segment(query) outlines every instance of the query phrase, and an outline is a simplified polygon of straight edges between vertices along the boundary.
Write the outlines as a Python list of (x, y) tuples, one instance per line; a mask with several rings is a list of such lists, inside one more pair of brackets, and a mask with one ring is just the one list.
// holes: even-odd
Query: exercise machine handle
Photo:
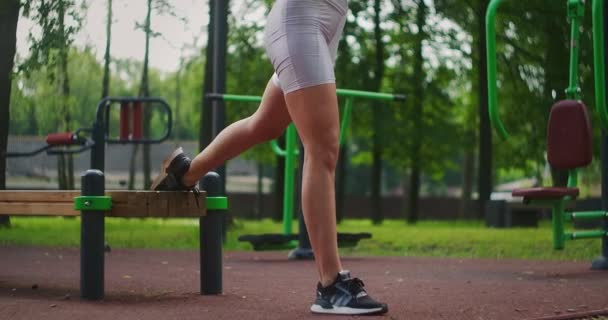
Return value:
[[(105, 142), (117, 144), (154, 144), (161, 143), (169, 138), (172, 130), (173, 120), (171, 108), (167, 102), (164, 99), (155, 97), (106, 97), (100, 101), (97, 107), (96, 117), (96, 121), (100, 128), (104, 129)], [(155, 104), (159, 105), (167, 116), (167, 121), (165, 131), (161, 137), (156, 139), (141, 138), (140, 132), (141, 128), (134, 124), (134, 131), (139, 131), (128, 139), (114, 139), (109, 137), (108, 123), (109, 121), (105, 115), (106, 115), (111, 105), (117, 103), (122, 105), (131, 104), (137, 108), (137, 115), (138, 119), (134, 119), (134, 121), (143, 121), (139, 108), (147, 105), (148, 104)]]

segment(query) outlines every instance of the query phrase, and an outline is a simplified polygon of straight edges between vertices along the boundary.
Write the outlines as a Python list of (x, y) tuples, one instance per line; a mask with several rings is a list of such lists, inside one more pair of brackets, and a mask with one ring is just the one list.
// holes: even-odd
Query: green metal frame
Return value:
[(205, 206), (207, 210), (227, 210), (228, 208), (228, 198), (226, 197), (211, 197), (207, 196), (205, 200)]
[[(570, 232), (565, 232), (565, 222), (570, 222), (575, 219), (602, 219), (608, 217), (608, 212), (600, 211), (566, 212), (565, 202), (571, 200), (569, 196), (560, 199), (528, 201), (531, 203), (551, 207), (552, 213), (553, 245), (554, 249), (563, 249), (567, 240), (594, 238), (601, 238), (608, 235), (607, 230), (601, 230)], [(491, 0), (486, 13), (487, 59), (488, 99), (490, 119), (492, 125), (502, 138), (507, 139), (509, 135), (501, 120), (498, 108), (497, 87), (496, 44), (496, 11), (503, 0)], [(604, 64), (604, 37), (603, 0), (593, 0), (592, 11), (593, 21), (594, 73), (595, 80), (596, 110), (600, 117), (602, 127), (608, 130), (608, 113), (606, 106)], [(580, 38), (580, 29), (581, 21), (584, 16), (584, 0), (567, 0), (568, 19), (571, 26), (571, 33), (569, 71), (569, 84), (565, 91), (568, 99), (579, 100), (581, 91), (578, 82), (578, 73)], [(576, 187), (578, 180), (577, 169), (569, 170), (568, 187)]]
[[(271, 147), (275, 154), (286, 157), (284, 190), (283, 215), (283, 233), (289, 236), (292, 232), (292, 228), (294, 205), (295, 162), (298, 155), (297, 140), (297, 131), (294, 125), (290, 124), (285, 132), (286, 138), (285, 149), (281, 149), (276, 140), (270, 142)], [(345, 97), (345, 104), (340, 126), (340, 133), (339, 137), (340, 145), (345, 142), (347, 129), (349, 125), (355, 98), (361, 98), (373, 100), (396, 101), (402, 101), (405, 99), (404, 95), (391, 94), (347, 89), (337, 89), (336, 92), (338, 97)], [(261, 96), (230, 94), (220, 94), (221, 98), (225, 101), (252, 103), (258, 103), (262, 100)]]
[(112, 210), (112, 200), (110, 196), (78, 196), (74, 198), (74, 209), (80, 211), (85, 210), (108, 211)]

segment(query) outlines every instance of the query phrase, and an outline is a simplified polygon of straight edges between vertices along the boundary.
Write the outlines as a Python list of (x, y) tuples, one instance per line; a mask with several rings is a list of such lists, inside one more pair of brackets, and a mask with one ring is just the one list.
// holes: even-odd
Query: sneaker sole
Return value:
[(389, 310), (381, 307), (370, 309), (361, 309), (346, 307), (338, 307), (334, 306), (334, 307), (330, 309), (324, 308), (321, 305), (313, 304), (310, 309), (314, 313), (323, 314), (346, 315), (375, 315), (385, 313)]
[(159, 175), (154, 179), (152, 184), (151, 186), (151, 190), (156, 190), (156, 189), (165, 178), (167, 175), (166, 171), (169, 166), (174, 159), (180, 154), (184, 152), (183, 151), (182, 147), (180, 147), (177, 149), (170, 155), (162, 161)]

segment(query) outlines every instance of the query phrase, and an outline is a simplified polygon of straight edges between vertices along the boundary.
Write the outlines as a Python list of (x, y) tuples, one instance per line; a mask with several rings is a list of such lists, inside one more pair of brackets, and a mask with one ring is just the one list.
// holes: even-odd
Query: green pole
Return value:
[(502, 122), (498, 111), (497, 86), (496, 45), (496, 34), (495, 30), (496, 16), (496, 12), (502, 0), (492, 0), (488, 6), (486, 17), (486, 32), (487, 54), (487, 71), (488, 101), (490, 120), (492, 125), (500, 136), (505, 139), (509, 137), (509, 135)]
[(337, 95), (339, 96), (359, 98), (373, 99), (376, 100), (403, 101), (406, 97), (403, 95), (393, 94), (374, 92), (346, 89), (337, 89)]
[(290, 235), (292, 231), (293, 212), (294, 204), (294, 183), (295, 169), (296, 147), (296, 130), (294, 124), (290, 124), (286, 132), (285, 164), (284, 200), (283, 211), (283, 230), (285, 235)]
[(553, 243), (554, 249), (559, 250), (564, 248), (565, 239), (564, 230), (564, 200), (559, 200), (561, 201), (556, 201), (553, 205), (552, 216), (553, 238)]
[(605, 77), (604, 48), (604, 20), (603, 16), (604, 6), (604, 0), (594, 0), (592, 9), (593, 27), (594, 66), (595, 91), (596, 103), (596, 110), (600, 117), (600, 121), (603, 127), (608, 130), (608, 113), (606, 109)]
[(584, 14), (584, 5), (581, 0), (568, 0), (567, 7), (568, 5), (568, 18), (571, 23), (571, 37), (570, 50), (569, 73), (569, 86), (566, 90), (566, 94), (569, 99), (580, 100), (580, 89), (578, 85), (578, 72), (580, 33), (580, 21)]
[(351, 113), (352, 109), (353, 101), (354, 97), (349, 97), (346, 99), (345, 106), (343, 112), (343, 118), (341, 122), (340, 132), (339, 139), (339, 145), (342, 145), (344, 138), (345, 140), (346, 132), (347, 128), (350, 122)]

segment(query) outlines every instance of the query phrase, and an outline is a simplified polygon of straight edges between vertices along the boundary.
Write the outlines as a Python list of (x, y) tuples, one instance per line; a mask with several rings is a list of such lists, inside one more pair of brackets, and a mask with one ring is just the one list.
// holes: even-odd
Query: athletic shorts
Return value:
[(347, 0), (277, 0), (268, 16), (264, 39), (266, 51), (274, 68), (275, 72), (272, 78), (273, 82), (287, 94), (296, 90), (317, 85), (329, 83), (335, 83), (334, 66), (339, 42), (341, 37), (347, 14)]

